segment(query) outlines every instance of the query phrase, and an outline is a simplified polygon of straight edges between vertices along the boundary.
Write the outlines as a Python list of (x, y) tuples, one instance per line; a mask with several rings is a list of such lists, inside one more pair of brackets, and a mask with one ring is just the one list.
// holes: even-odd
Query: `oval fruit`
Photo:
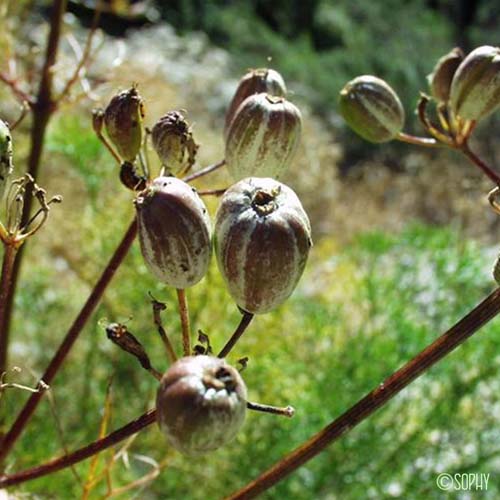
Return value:
[(265, 313), (279, 306), (291, 295), (303, 272), (312, 242), (309, 220), (296, 194), (287, 186), (271, 178), (247, 178), (232, 186), (223, 196), (216, 215), (215, 232), (215, 247), (219, 268), (228, 286), (231, 295), (240, 308), (250, 313)]
[(142, 254), (149, 268), (159, 280), (179, 289), (190, 287), (200, 281), (207, 271), (211, 254), (211, 226), (206, 207), (194, 188), (177, 178), (161, 176), (154, 180), (150, 186), (138, 194), (135, 203), (137, 213), (139, 237)]
[(300, 140), (301, 130), (301, 114), (297, 107), (282, 97), (277, 97), (262, 93), (253, 95), (244, 100), (238, 109), (228, 130), (225, 151), (225, 158), (228, 169), (234, 180), (239, 180), (250, 176), (279, 178), (287, 169), (296, 151)]
[(166, 436), (171, 445), (179, 451), (187, 455), (200, 455), (215, 450), (233, 439), (244, 422), (246, 411), (246, 386), (237, 370), (226, 363), (224, 359), (202, 355), (181, 358), (170, 367), (161, 380), (157, 393), (158, 422), (161, 430)]
[(251, 70), (243, 76), (239, 82), (237, 89), (226, 113), (225, 120), (224, 135), (227, 136), (227, 132), (237, 110), (243, 101), (248, 97), (254, 94), (263, 93), (267, 93), (274, 96), (286, 96), (287, 89), (284, 81), (280, 73), (272, 69), (264, 68)]

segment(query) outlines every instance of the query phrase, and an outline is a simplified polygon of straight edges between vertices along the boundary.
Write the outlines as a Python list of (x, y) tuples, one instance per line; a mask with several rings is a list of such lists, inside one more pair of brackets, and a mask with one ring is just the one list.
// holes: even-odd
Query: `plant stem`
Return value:
[[(66, 335), (43, 375), (42, 379), (46, 384), (50, 385), (55, 376), (93, 311), (98, 304), (104, 292), (129, 250), (137, 234), (137, 223), (135, 217), (123, 238), (94, 287), (78, 315), (69, 329)], [(33, 393), (27, 401), (8, 432), (0, 443), (0, 463), (4, 460), (12, 447), (21, 434), (36, 408), (44, 393)]]
[(229, 353), (248, 327), (254, 316), (254, 314), (244, 311), (242, 317), (238, 326), (228, 341), (218, 355), (219, 358), (225, 358)]
[(204, 190), (198, 191), (199, 196), (214, 196), (218, 197), (223, 195), (229, 188), (227, 186), (226, 188), (214, 189)]
[[(500, 288), (497, 288), (477, 306), (445, 333), (348, 410), (342, 415), (254, 481), (228, 498), (232, 500), (253, 498), (269, 488), (322, 451), (327, 446), (353, 428), (383, 405), (420, 375), (444, 357), (497, 315), (500, 311)], [(9, 475), (0, 476), (0, 488), (14, 485), (52, 473), (75, 464), (117, 443), (153, 423), (156, 418), (156, 410), (149, 410), (148, 412), (105, 437), (94, 442), (72, 453), (27, 470)]]
[(452, 327), (405, 365), (390, 376), (348, 410), (253, 481), (238, 491), (229, 496), (227, 500), (246, 499), (253, 498), (267, 490), (305, 463), (313, 458), (335, 441), (347, 433), (381, 407), (423, 373), (436, 363), (447, 355), (500, 312), (500, 288), (497, 288), (478, 305)]
[(484, 162), (474, 153), (470, 149), (466, 141), (461, 145), (460, 151), (473, 163), (478, 167), (498, 186), (500, 186), (500, 176)]
[(420, 146), (429, 147), (443, 147), (444, 145), (433, 138), (421, 137), (415, 136), (401, 132), (396, 136), (397, 140), (411, 144)]
[(246, 402), (247, 409), (260, 412), (273, 414), (283, 416), (290, 418), (294, 416), (296, 410), (292, 406), (282, 407), (277, 407), (269, 405), (252, 402)]
[(3, 328), (5, 324), (3, 319), (6, 313), (7, 297), (12, 285), (13, 269), (19, 247), (15, 245), (6, 243), (4, 246), (4, 252), (2, 266), (2, 272), (0, 280), (0, 375), (6, 371), (7, 367), (8, 342), (9, 332)]
[[(55, 104), (52, 99), (53, 68), (56, 62), (57, 54), (61, 32), (62, 20), (66, 7), (66, 0), (54, 0), (51, 13), (50, 24), (46, 51), (38, 93), (36, 99), (32, 102), (33, 120), (30, 135), (30, 149), (28, 161), (28, 173), (35, 179), (37, 178), (42, 155), (47, 127), (51, 116), (55, 109)], [(25, 250), (23, 244), (14, 263), (10, 286), (5, 297), (5, 310), (1, 319), (0, 329), (8, 338), (13, 310), (15, 293), (19, 279), (21, 266)], [(33, 196), (26, 196), (23, 210), (21, 226), (24, 226), (29, 219), (33, 200)], [(0, 462), (3, 451), (3, 449), (0, 453)]]
[(189, 314), (187, 300), (186, 295), (184, 289), (177, 289), (178, 302), (179, 306), (179, 311), (181, 322), (182, 331), (183, 351), (184, 356), (188, 356), (191, 354), (190, 327)]
[(10, 475), (6, 475), (0, 476), (0, 488), (7, 487), (50, 474), (73, 465), (94, 455), (118, 443), (148, 426), (156, 421), (156, 409), (152, 409), (131, 422), (109, 434), (103, 438), (97, 440), (71, 453), (49, 461), (41, 465)]
[(223, 159), (216, 163), (208, 166), (181, 179), (185, 182), (188, 182), (206, 175), (220, 168), (225, 165), (225, 159)]

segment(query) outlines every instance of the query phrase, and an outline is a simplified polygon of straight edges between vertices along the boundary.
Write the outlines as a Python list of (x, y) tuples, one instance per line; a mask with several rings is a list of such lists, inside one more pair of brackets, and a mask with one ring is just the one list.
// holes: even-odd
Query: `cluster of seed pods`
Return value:
[[(136, 173), (134, 163), (139, 154), (144, 135), (142, 124), (144, 106), (136, 88), (117, 94), (102, 113), (102, 123), (122, 162), (122, 178), (126, 176), (127, 186), (137, 191), (135, 202), (141, 251), (148, 268), (158, 280), (177, 289), (186, 289), (198, 283), (207, 272), (214, 247), (219, 269), (236, 304), (246, 314), (260, 314), (269, 312), (280, 306), (293, 292), (303, 272), (312, 243), (310, 223), (298, 197), (291, 188), (277, 180), (287, 169), (297, 149), (301, 131), (301, 114), (297, 107), (286, 99), (286, 86), (280, 74), (270, 69), (251, 70), (242, 78), (227, 112), (225, 126), (225, 162), (235, 183), (221, 197), (213, 229), (206, 205), (194, 188), (179, 178), (194, 164), (198, 146), (182, 113), (174, 110), (161, 118), (151, 129), (152, 145), (163, 165), (162, 173), (152, 180), (143, 181)], [(185, 454), (199, 454), (214, 450), (232, 439), (243, 423), (247, 406), (245, 385), (239, 373), (222, 359), (205, 355), (185, 356), (173, 364), (161, 380), (157, 396), (158, 422), (171, 445)]]

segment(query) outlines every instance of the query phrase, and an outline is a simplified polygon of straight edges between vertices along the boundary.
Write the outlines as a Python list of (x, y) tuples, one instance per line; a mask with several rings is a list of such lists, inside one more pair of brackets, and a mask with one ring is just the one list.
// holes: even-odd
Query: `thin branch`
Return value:
[(225, 358), (229, 353), (248, 327), (254, 316), (253, 314), (248, 312), (244, 311), (242, 317), (238, 326), (232, 335), (218, 355), (219, 358)]
[(227, 498), (227, 500), (248, 499), (254, 498), (282, 480), (298, 468), (316, 456), (328, 446), (351, 430), (385, 404), (393, 397), (432, 366), (442, 359), (471, 336), (484, 325), (500, 313), (500, 288), (497, 288), (477, 306), (447, 331), (405, 365), (390, 376), (343, 414), (281, 460), (253, 481)]
[(468, 159), (485, 173), (490, 179), (493, 182), (498, 186), (500, 186), (500, 177), (498, 173), (497, 173), (477, 156), (476, 154), (471, 151), (468, 145), (467, 140), (461, 146), (460, 150)]
[[(82, 308), (48, 366), (42, 378), (46, 384), (51, 384), (55, 376), (92, 313), (100, 301), (104, 292), (129, 250), (137, 234), (137, 223), (134, 219), (94, 287)], [(35, 392), (27, 401), (8, 432), (0, 443), (0, 463), (4, 460), (14, 444), (21, 434), (34, 412), (43, 395)]]
[(197, 193), (201, 196), (217, 196), (215, 197), (221, 196), (227, 191), (228, 187), (224, 188), (216, 189), (202, 190)]
[(220, 168), (225, 165), (225, 159), (223, 159), (216, 163), (208, 166), (183, 178), (182, 180), (186, 182), (188, 182), (206, 175)]
[(71, 453), (49, 461), (39, 466), (9, 475), (0, 475), (0, 487), (2, 488), (14, 485), (53, 473), (82, 461), (120, 442), (150, 425), (156, 421), (156, 409), (152, 409), (131, 422), (109, 434), (105, 437), (97, 440)]
[(8, 86), (19, 101), (21, 103), (27, 102), (30, 106), (33, 105), (36, 100), (34, 96), (29, 94), (21, 89), (18, 84), (17, 79), (12, 78), (4, 72), (0, 72), (0, 81), (4, 83)]
[(61, 101), (67, 97), (72, 87), (80, 77), (80, 72), (88, 63), (91, 53), (93, 38), (97, 29), (101, 13), (101, 2), (97, 1), (89, 33), (86, 39), (85, 47), (72, 76), (68, 80), (63, 90), (56, 100)]
[(177, 293), (182, 331), (183, 353), (184, 356), (189, 356), (191, 353), (191, 343), (190, 339), (191, 335), (190, 328), (189, 313), (187, 301), (186, 294), (184, 289), (177, 289)]
[[(44, 62), (37, 97), (32, 104), (33, 118), (30, 134), (30, 150), (28, 160), (28, 174), (36, 179), (41, 161), (47, 127), (55, 108), (52, 96), (53, 70), (56, 60), (61, 32), (63, 15), (66, 9), (66, 0), (54, 0), (51, 12), (50, 25)], [(19, 252), (12, 271), (11, 284), (5, 299), (5, 311), (0, 321), (0, 331), (9, 332), (14, 305), (14, 299), (19, 279), (20, 271), (25, 251), (25, 244)], [(29, 220), (33, 201), (33, 197), (27, 196), (23, 208), (21, 223), (21, 227)], [(4, 454), (4, 448), (0, 452), (0, 463)], [(29, 97), (25, 96), (22, 100), (29, 101)]]
[(445, 146), (444, 144), (439, 142), (434, 138), (422, 137), (415, 136), (401, 132), (396, 136), (396, 139), (402, 142), (420, 146), (429, 147), (441, 147)]
[(6, 371), (9, 340), (9, 331), (3, 327), (5, 324), (3, 319), (6, 313), (7, 298), (12, 285), (13, 274), (13, 270), (18, 250), (18, 246), (11, 244), (4, 244), (4, 251), (1, 276), (0, 281), (0, 375)]

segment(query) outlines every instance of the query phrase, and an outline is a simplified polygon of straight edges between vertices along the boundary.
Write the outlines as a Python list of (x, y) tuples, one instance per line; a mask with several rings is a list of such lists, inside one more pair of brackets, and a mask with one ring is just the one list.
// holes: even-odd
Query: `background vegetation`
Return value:
[[(242, 69), (266, 65), (267, 56), (285, 76), (305, 116), (304, 143), (286, 181), (299, 192), (312, 219), (315, 244), (305, 275), (291, 300), (274, 313), (258, 317), (230, 357), (250, 356), (249, 366), (244, 373), (252, 401), (297, 407), (294, 420), (251, 413), (237, 441), (209, 456), (190, 460), (169, 449), (156, 426), (139, 434), (130, 448), (129, 463), (121, 460), (110, 470), (114, 485), (122, 485), (149, 472), (149, 459), (162, 466), (162, 474), (138, 493), (138, 498), (217, 499), (244, 484), (339, 414), (446, 329), (494, 287), (489, 272), (495, 252), (497, 222), (482, 200), (487, 184), (449, 152), (416, 155), (408, 145), (384, 157), (385, 146), (357, 146), (353, 134), (342, 132), (335, 110), (336, 95), (344, 82), (359, 73), (375, 72), (399, 89), (410, 111), (436, 59), (456, 43), (456, 21), (447, 12), (452, 2), (386, 2), (299, 2), (311, 11), (308, 28), (297, 25), (308, 17), (289, 6), (270, 10), (267, 2), (183, 1), (158, 4), (157, 8), (180, 32), (162, 25), (127, 34), (125, 63), (111, 70), (120, 43), (105, 37), (91, 77), (96, 83), (104, 74), (112, 79), (96, 93), (97, 103), (105, 104), (114, 91), (138, 81), (147, 106), (149, 124), (168, 109), (187, 108), (201, 146), (201, 165), (222, 158), (222, 113)], [(498, 327), (494, 322), (361, 426), (268, 493), (264, 498), (443, 498), (434, 481), (439, 472), (491, 473), (486, 499), (500, 496), (499, 366), (500, 358)], [(51, 125), (40, 183), (51, 193), (63, 193), (66, 202), (53, 210), (48, 225), (31, 241), (16, 306), (12, 363), (23, 369), (16, 379), (32, 385), (46, 365), (134, 213), (130, 195), (118, 184), (116, 167), (91, 132), (89, 101), (66, 108)], [(173, 293), (151, 278), (135, 244), (51, 390), (52, 402), (47, 397), (12, 455), (11, 470), (21, 470), (60, 453), (64, 444), (71, 450), (97, 437), (107, 389), (112, 376), (110, 428), (118, 427), (153, 405), (157, 383), (105, 338), (102, 321), (124, 321), (146, 347), (156, 367), (166, 369), (164, 352), (153, 326), (147, 291), (170, 304), (164, 318), (169, 332), (180, 332)], [(213, 262), (208, 276), (189, 293), (193, 326), (208, 333), (214, 346), (220, 347), (240, 319)], [(17, 491), (47, 498), (79, 498), (89, 467), (89, 461), (69, 470), (22, 485)], [(482, 1), (468, 32), (469, 43), (496, 43), (489, 16), (495, 3)], [(20, 54), (25, 43), (34, 47), (44, 39), (33, 34), (37, 20), (27, 14), (30, 23), (23, 26), (11, 19)], [(22, 171), (27, 145), (28, 122), (15, 132), (16, 167)], [(25, 398), (24, 393), (9, 392), (1, 400), (15, 416)], [(0, 89), (0, 115), (14, 116), (17, 110), (4, 88)], [(485, 129), (479, 146), (495, 159), (496, 152)], [(229, 177), (223, 171), (210, 179), (210, 186), (227, 186)], [(104, 477), (91, 491), (91, 499), (106, 495)], [(363, 160), (343, 176), (341, 167), (355, 158)], [(72, 60), (66, 46), (60, 71)], [(97, 471), (104, 469), (110, 453), (102, 455)], [(217, 201), (209, 200), (209, 209), (213, 215)], [(209, 38), (191, 31), (204, 30)]]

